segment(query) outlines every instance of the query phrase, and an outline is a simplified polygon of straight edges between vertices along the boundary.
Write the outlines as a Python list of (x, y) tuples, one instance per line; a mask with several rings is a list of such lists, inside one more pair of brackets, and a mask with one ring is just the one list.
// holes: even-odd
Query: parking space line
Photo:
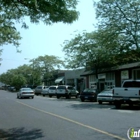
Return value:
[(75, 121), (71, 119), (58, 115), (53, 113), (42, 110), (29, 105), (18, 101), (15, 101), (18, 103), (28, 107), (32, 109), (36, 110), (40, 112), (42, 112), (49, 115), (59, 118), (64, 120), (78, 125), (92, 130), (96, 131), (105, 135), (107, 135), (111, 137), (116, 138), (120, 140), (126, 140), (126, 139), (121, 137), (107, 132), (96, 128), (88, 125), (86, 125), (77, 121)]

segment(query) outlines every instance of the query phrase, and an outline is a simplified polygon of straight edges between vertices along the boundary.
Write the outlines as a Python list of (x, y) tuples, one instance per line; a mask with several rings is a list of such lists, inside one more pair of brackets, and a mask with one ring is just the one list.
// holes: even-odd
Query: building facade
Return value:
[(85, 78), (80, 76), (85, 70), (86, 69), (75, 69), (77, 70), (66, 71), (65, 74), (65, 84), (74, 86), (80, 93), (85, 87)]
[(99, 92), (103, 90), (108, 87), (115, 87), (113, 86), (118, 87), (120, 87), (123, 81), (129, 79), (140, 79), (140, 62), (135, 62), (137, 63), (133, 63), (119, 66), (111, 68), (107, 70), (99, 70), (101, 71), (97, 74), (94, 73), (96, 72), (89, 70), (91, 71), (86, 71), (80, 76), (85, 77), (86, 81), (84, 82), (86, 83), (85, 86), (87, 88), (94, 88), (98, 89)]

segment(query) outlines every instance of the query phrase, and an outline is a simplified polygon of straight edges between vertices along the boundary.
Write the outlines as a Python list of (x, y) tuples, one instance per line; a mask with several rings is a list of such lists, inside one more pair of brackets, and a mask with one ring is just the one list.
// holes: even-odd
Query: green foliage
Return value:
[(89, 70), (93, 68), (97, 70), (101, 68), (105, 68), (119, 65), (124, 64), (140, 61), (140, 21), (140, 0), (105, 0), (101, 0), (99, 1), (94, 3), (94, 5), (96, 9), (96, 15), (98, 22), (96, 31), (89, 33), (84, 32), (81, 34), (77, 34), (74, 38), (69, 41), (68, 40), (64, 42), (63, 46), (63, 50), (65, 53), (68, 64), (67, 66), (71, 68), (87, 67), (88, 65)]
[[(115, 42), (121, 46), (117, 46), (120, 47), (121, 47), (121, 51), (131, 50), (138, 49), (140, 46), (140, 4), (140, 0), (100, 0), (99, 2), (95, 2), (97, 19), (98, 19), (98, 27), (99, 29), (107, 31), (108, 35), (105, 37), (107, 41), (107, 42), (106, 46), (108, 43), (109, 42), (113, 44)], [(113, 37), (113, 41), (112, 39)]]
[(14, 23), (21, 23), (23, 28), (28, 28), (28, 26), (26, 23), (24, 18), (29, 17), (32, 24), (33, 23), (38, 23), (41, 21), (45, 23), (46, 25), (58, 22), (68, 23), (72, 23), (74, 21), (78, 19), (78, 17), (79, 13), (76, 10), (77, 0), (31, 0), (0, 0), (0, 46), (4, 45), (5, 44), (12, 44), (17, 47), (19, 46), (19, 42), (17, 42), (21, 39), (20, 34), (17, 30), (16, 28), (16, 24)]
[(112, 61), (109, 56), (111, 55), (110, 51), (107, 51), (106, 48), (100, 45), (99, 38), (97, 32), (93, 32), (89, 33), (84, 32), (81, 34), (77, 34), (73, 39), (69, 41), (65, 41), (63, 45), (63, 51), (65, 52), (66, 60), (68, 63), (67, 67), (72, 68), (86, 67), (88, 62), (88, 68), (89, 66), (92, 67), (99, 68), (103, 66), (104, 65), (105, 67), (112, 64)]
[(24, 85), (26, 84), (26, 80), (24, 76), (22, 75), (13, 75), (11, 82), (11, 84), (9, 85), (13, 86), (18, 90)]
[(33, 71), (33, 76), (37, 78), (34, 79), (38, 79), (38, 77), (42, 76), (42, 80), (43, 78), (46, 79), (50, 78), (53, 74), (53, 72), (57, 69), (58, 69), (63, 66), (64, 66), (64, 63), (59, 57), (51, 55), (52, 56), (46, 55), (44, 56), (39, 56), (38, 58), (30, 60), (31, 64), (30, 66), (32, 67)]
[[(54, 73), (55, 70), (61, 68), (59, 67), (64, 66), (64, 62), (58, 57), (52, 55), (50, 56), (46, 55), (44, 56), (40, 56), (37, 58), (30, 60), (31, 64), (29, 65), (25, 65), (19, 66), (19, 67), (15, 69), (11, 69), (7, 71), (7, 72), (0, 75), (0, 81), (4, 83), (9, 85), (16, 86), (19, 88), (19, 86), (27, 84), (28, 85), (34, 85), (36, 86), (41, 84), (43, 79), (46, 79), (51, 78)], [(21, 80), (16, 80), (20, 78), (21, 76)]]

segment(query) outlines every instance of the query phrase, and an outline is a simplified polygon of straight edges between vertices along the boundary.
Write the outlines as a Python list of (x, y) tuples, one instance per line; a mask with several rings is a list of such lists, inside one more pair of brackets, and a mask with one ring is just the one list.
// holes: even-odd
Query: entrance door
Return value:
[(104, 89), (104, 83), (100, 83), (100, 91), (103, 91)]
[(99, 79), (99, 90), (100, 92), (104, 90), (105, 88), (105, 79)]

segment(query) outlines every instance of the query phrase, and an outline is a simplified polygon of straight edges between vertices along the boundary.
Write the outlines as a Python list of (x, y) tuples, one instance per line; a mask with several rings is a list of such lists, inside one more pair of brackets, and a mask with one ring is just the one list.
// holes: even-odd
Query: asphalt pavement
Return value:
[(136, 130), (140, 129), (139, 121), (140, 115), (140, 106), (134, 106), (131, 110), (128, 106), (124, 106), (120, 109), (115, 109), (115, 106), (107, 103), (100, 105), (96, 102), (82, 102), (78, 99), (73, 98), (71, 99), (66, 99), (64, 98), (58, 99), (54, 97), (52, 98), (40, 96), (37, 96), (33, 99), (16, 99), (16, 93), (0, 90), (0, 139), (5, 140), (98, 140), (117, 140), (128, 139), (127, 134), (128, 129), (132, 127)]

